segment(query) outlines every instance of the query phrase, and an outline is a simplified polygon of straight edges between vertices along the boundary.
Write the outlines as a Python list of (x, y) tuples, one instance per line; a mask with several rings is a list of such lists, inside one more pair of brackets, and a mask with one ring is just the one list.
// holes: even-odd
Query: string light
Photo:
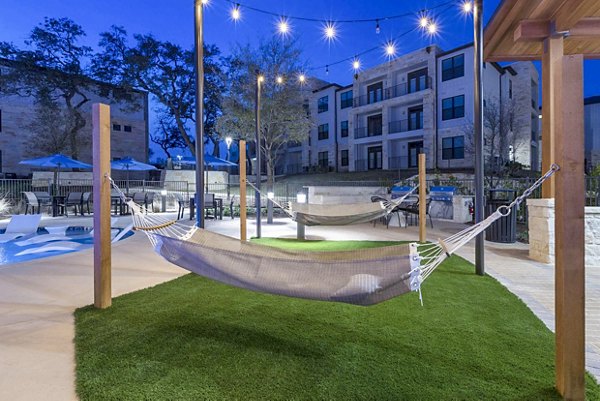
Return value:
[(283, 80), (284, 82), (282, 75), (281, 77), (280, 75), (276, 77), (276, 81), (278, 85), (279, 83), (279, 85), (283, 84)]
[(203, 5), (207, 5), (209, 2), (209, 0), (201, 0), (201, 2)]
[(306, 81), (306, 76), (302, 73), (301, 72), (298, 76), (298, 81), (301, 83), (299, 84), (304, 84)]
[(337, 31), (335, 23), (330, 21), (331, 22), (328, 22), (324, 25), (323, 30), (324, 38), (329, 42), (331, 42), (336, 39)]
[(232, 8), (231, 13), (231, 18), (233, 21), (237, 21), (241, 19), (241, 15), (240, 6), (241, 5), (237, 4)]
[(280, 35), (285, 36), (289, 35), (291, 32), (291, 28), (290, 24), (286, 18), (285, 17), (281, 17), (277, 23), (277, 28)]
[(422, 15), (419, 20), (419, 24), (421, 28), (427, 28), (429, 24), (429, 19), (424, 15)]
[(427, 28), (428, 33), (431, 35), (433, 35), (437, 33), (438, 28), (436, 23), (432, 21), (433, 22), (430, 22)]
[(379, 20), (376, 21), (376, 26), (375, 30), (376, 34), (379, 34), (381, 30), (380, 27)]
[(388, 58), (390, 59), (394, 57), (396, 53), (396, 46), (394, 42), (392, 41), (390, 41), (386, 43), (385, 48), (385, 52)]
[(327, 64), (325, 72), (327, 76), (329, 73), (329, 67)]
[(462, 9), (464, 13), (471, 13), (473, 9), (473, 5), (472, 2), (467, 0), (462, 5)]
[(352, 68), (356, 71), (358, 71), (360, 68), (360, 61), (356, 56), (352, 63)]

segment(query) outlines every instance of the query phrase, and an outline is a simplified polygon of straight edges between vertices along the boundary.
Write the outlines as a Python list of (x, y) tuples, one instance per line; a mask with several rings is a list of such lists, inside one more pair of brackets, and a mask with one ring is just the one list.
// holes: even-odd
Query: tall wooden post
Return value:
[(103, 309), (111, 306), (111, 229), (110, 225), (111, 217), (111, 187), (107, 176), (111, 173), (110, 158), (110, 107), (104, 104), (94, 103), (92, 109), (93, 151), (93, 200), (94, 214), (93, 218), (94, 226), (94, 307)]
[[(554, 147), (556, 122), (551, 121), (560, 114), (560, 110), (556, 110), (554, 91), (555, 86), (560, 80), (560, 75), (562, 71), (563, 41), (563, 35), (547, 37), (543, 43), (542, 70), (542, 145), (542, 172), (549, 171), (551, 164), (555, 162)], [(554, 198), (555, 194), (555, 177), (553, 176), (542, 184), (542, 198)]]
[(239, 160), (240, 182), (239, 195), (240, 193), (240, 238), (242, 242), (247, 242), (247, 234), (246, 223), (247, 225), (246, 190), (247, 185), (246, 166), (247, 161), (246, 158), (246, 140), (240, 140), (239, 145)]
[(585, 400), (585, 235), (585, 192), (584, 169), (583, 55), (569, 55), (562, 57), (562, 71), (560, 75), (552, 74), (552, 79), (556, 79), (552, 93), (555, 114), (553, 120), (557, 122), (555, 129), (556, 161), (561, 169), (556, 175), (555, 188), (556, 203), (555, 224), (556, 251), (555, 258), (556, 355), (556, 383), (558, 391), (568, 400)]
[(421, 152), (418, 156), (419, 184), (419, 242), (426, 242), (426, 222), (427, 224), (426, 215), (426, 172), (426, 154)]

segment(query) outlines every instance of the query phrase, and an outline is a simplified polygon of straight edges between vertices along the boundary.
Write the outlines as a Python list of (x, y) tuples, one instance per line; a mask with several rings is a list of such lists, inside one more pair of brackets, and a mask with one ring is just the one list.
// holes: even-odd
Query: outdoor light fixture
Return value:
[(226, 143), (228, 148), (229, 149), (233, 141), (234, 140), (230, 137), (226, 137), (225, 140)]
[(300, 192), (298, 194), (297, 192), (296, 202), (300, 204), (302, 204), (306, 203), (307, 199), (306, 193)]
[(376, 21), (376, 26), (375, 30), (376, 34), (379, 34), (381, 30), (380, 27), (379, 20)]
[(267, 197), (269, 200), (273, 200), (274, 198), (274, 194), (273, 192), (269, 192), (267, 193)]
[(201, 1), (203, 5), (207, 5), (209, 2), (209, 0), (203, 0)]
[(352, 64), (353, 69), (356, 71), (360, 69), (360, 63), (359, 59), (355, 58)]
[(277, 24), (278, 32), (283, 36), (289, 35), (291, 30), (290, 25), (287, 19), (282, 17), (278, 22)]
[(385, 46), (385, 52), (388, 57), (388, 58), (392, 58), (396, 53), (396, 47), (394, 42), (388, 42)]
[(298, 81), (302, 84), (304, 84), (306, 80), (306, 76), (304, 74), (300, 74), (298, 77)]
[(237, 4), (232, 8), (231, 13), (231, 19), (235, 21), (237, 21), (242, 18), (241, 17), (240, 6), (241, 5)]
[(283, 85), (283, 81), (284, 81), (282, 76), (277, 76), (276, 79), (277, 84), (281, 85), (282, 83)]
[(473, 8), (473, 5), (471, 1), (465, 1), (462, 6), (463, 12), (467, 13), (471, 13)]
[(258, 75), (257, 79), (259, 83), (265, 82), (264, 81), (264, 76), (262, 75)]
[(160, 193), (161, 195), (162, 196), (166, 196), (167, 194), (167, 190), (163, 189), (163, 191), (162, 189)]
[(428, 33), (433, 35), (434, 34), (437, 32), (437, 25), (433, 22), (432, 22), (428, 25), (427, 29)]
[(422, 16), (419, 21), (419, 24), (421, 28), (427, 28), (429, 24), (429, 20), (426, 16)]
[(323, 28), (323, 32), (325, 39), (329, 42), (333, 41), (336, 37), (336, 27), (334, 23), (332, 22), (327, 22)]

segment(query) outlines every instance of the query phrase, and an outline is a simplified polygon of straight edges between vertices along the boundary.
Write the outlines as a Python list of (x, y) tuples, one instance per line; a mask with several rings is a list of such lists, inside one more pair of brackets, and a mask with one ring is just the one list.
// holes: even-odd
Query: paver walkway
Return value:
[[(0, 400), (67, 400), (76, 399), (74, 387), (74, 352), (73, 341), (74, 331), (73, 310), (93, 302), (92, 251), (84, 251), (78, 253), (0, 267)], [(496, 278), (518, 296), (552, 329), (554, 325), (553, 266), (530, 261), (527, 257), (527, 246), (522, 244), (486, 244), (486, 272)], [(170, 280), (186, 272), (166, 262), (152, 251), (144, 235), (137, 234), (113, 247), (113, 295), (119, 295)], [(587, 369), (600, 380), (600, 267), (589, 266), (586, 271), (586, 342), (587, 348), (586, 363)], [(364, 240), (414, 240), (417, 236), (416, 228), (381, 227), (366, 224), (359, 226), (335, 227), (309, 227), (305, 230), (310, 238), (341, 240), (347, 239)], [(287, 219), (282, 219), (271, 225), (263, 224), (263, 236), (295, 238), (296, 226)], [(239, 238), (239, 220), (207, 221), (207, 228)], [(457, 231), (461, 226), (436, 222), (436, 228), (428, 231), (428, 238), (433, 240)], [(473, 245), (467, 245), (458, 253), (469, 260), (473, 259)], [(255, 223), (249, 220), (248, 236), (254, 235)], [(63, 220), (52, 224), (65, 224)]]

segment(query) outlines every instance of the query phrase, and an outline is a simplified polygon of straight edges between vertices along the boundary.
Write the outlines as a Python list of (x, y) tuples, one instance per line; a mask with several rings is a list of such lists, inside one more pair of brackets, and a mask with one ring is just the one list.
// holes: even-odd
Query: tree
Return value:
[(151, 141), (158, 145), (165, 153), (168, 159), (172, 159), (170, 149), (180, 149), (186, 147), (186, 143), (181, 135), (173, 117), (167, 114), (163, 114), (159, 119), (158, 125), (155, 134), (151, 135)]
[[(53, 121), (48, 123), (55, 138), (38, 137), (31, 143), (42, 145), (41, 151), (45, 146), (54, 147), (65, 141), (59, 148), (69, 153), (72, 157), (76, 158), (82, 145), (80, 132), (87, 124), (82, 108), (90, 100), (88, 94), (96, 88), (88, 77), (83, 63), (91, 53), (91, 48), (77, 44), (85, 34), (81, 26), (66, 18), (57, 19), (46, 18), (44, 22), (33, 29), (25, 43), (31, 50), (22, 50), (7, 42), (0, 43), (0, 56), (6, 59), (8, 68), (0, 77), (0, 94), (4, 96), (16, 95), (36, 98), (37, 108)], [(43, 128), (43, 118), (39, 115), (33, 125)], [(41, 129), (36, 134), (44, 134)]]
[[(514, 100), (499, 102), (496, 98), (486, 100), (486, 105), (483, 110), (484, 161), (484, 168), (486, 175), (486, 179), (492, 188), (496, 186), (499, 179), (505, 178), (515, 173), (515, 169), (519, 168), (514, 156), (525, 144), (522, 135), (522, 128), (517, 118), (516, 107)], [(474, 154), (474, 145), (473, 124), (469, 123), (465, 128), (465, 132), (470, 141), (467, 141), (469, 151)]]
[[(251, 141), (255, 140), (255, 117), (254, 113), (257, 70), (264, 78), (261, 87), (261, 119), (260, 129), (262, 141), (259, 146), (265, 157), (269, 189), (273, 187), (275, 168), (282, 149), (288, 142), (300, 142), (308, 136), (312, 124), (304, 105), (305, 99), (303, 87), (295, 81), (298, 72), (303, 70), (300, 51), (294, 42), (274, 39), (268, 41), (262, 41), (256, 50), (248, 45), (237, 48), (227, 62), (229, 87), (223, 101), (223, 113), (218, 122), (217, 127), (222, 134)], [(278, 82), (277, 77), (281, 77), (282, 81)]]
[[(151, 35), (134, 34), (135, 46), (129, 46), (127, 33), (124, 28), (112, 26), (112, 30), (102, 33), (99, 45), (104, 50), (93, 59), (93, 73), (99, 79), (112, 82), (122, 87), (141, 89), (151, 94), (160, 104), (159, 112), (170, 117), (175, 128), (191, 152), (195, 155), (195, 139), (192, 134), (192, 126), (195, 121), (195, 83), (194, 52), (172, 43), (156, 39)], [(204, 67), (205, 71), (204, 94), (204, 113), (203, 120), (205, 137), (216, 142), (220, 136), (214, 126), (220, 113), (220, 95), (223, 88), (223, 75), (218, 57), (220, 53), (216, 46), (205, 45), (204, 50)]]

